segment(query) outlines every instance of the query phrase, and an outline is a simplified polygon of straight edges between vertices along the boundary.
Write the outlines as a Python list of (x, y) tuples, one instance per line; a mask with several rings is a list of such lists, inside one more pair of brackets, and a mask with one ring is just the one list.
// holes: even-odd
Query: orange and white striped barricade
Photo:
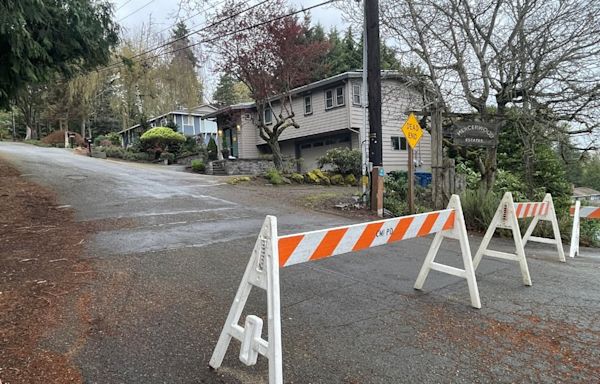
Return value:
[[(474, 263), (475, 268), (477, 268), (483, 256), (488, 256), (507, 260), (511, 260), (519, 262), (524, 284), (528, 286), (532, 285), (524, 249), (527, 242), (532, 241), (549, 244), (555, 244), (557, 248), (560, 261), (565, 262), (565, 258), (557, 220), (552, 198), (551, 194), (547, 194), (542, 202), (524, 202), (514, 203), (511, 192), (506, 192), (503, 197), (490, 225), (487, 230), (475, 256)], [(487, 249), (494, 233), (497, 228), (501, 228), (511, 230), (516, 248), (516, 254)], [(552, 223), (554, 238), (552, 239), (532, 236), (533, 231), (540, 220), (549, 221)], [(529, 218), (533, 218), (523, 238), (521, 238), (521, 234), (518, 219)]]
[[(280, 268), (341, 254), (357, 251), (402, 240), (424, 236), (436, 233), (416, 280), (415, 289), (421, 289), (431, 269), (467, 279), (472, 306), (477, 308), (481, 306), (465, 224), (459, 197), (453, 194), (446, 209), (438, 211), (364, 223), (282, 236), (278, 236), (276, 216), (267, 216), (265, 220), (220, 336), (209, 363), (210, 367), (216, 369), (220, 367), (232, 337), (241, 342), (239, 359), (247, 365), (254, 365), (259, 354), (269, 358), (269, 384), (279, 384), (283, 383), (282, 364), (279, 272)], [(254, 315), (248, 315), (242, 327), (239, 322), (248, 296), (253, 286), (267, 290), (268, 341), (261, 337), (263, 323), (262, 319)], [(438, 263), (434, 261), (444, 238), (459, 239), (464, 268), (461, 269)]]
[(569, 256), (572, 257), (579, 254), (580, 228), (580, 219), (582, 218), (590, 220), (600, 220), (600, 207), (596, 207), (590, 206), (581, 207), (581, 203), (578, 199), (575, 203), (575, 206), (570, 207), (570, 213), (573, 218), (573, 224)]

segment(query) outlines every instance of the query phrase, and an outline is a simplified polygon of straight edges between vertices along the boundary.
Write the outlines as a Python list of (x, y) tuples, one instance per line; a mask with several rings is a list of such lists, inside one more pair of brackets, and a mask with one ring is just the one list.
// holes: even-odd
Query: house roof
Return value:
[[(301, 94), (305, 92), (349, 79), (362, 78), (363, 73), (362, 69), (360, 70), (349, 71), (327, 78), (299, 87), (293, 89), (289, 92), (293, 95)], [(413, 76), (414, 77), (408, 76), (397, 71), (388, 70), (381, 71), (381, 80), (390, 79), (399, 80), (414, 86), (418, 84), (422, 84), (422, 81)], [(235, 110), (251, 109), (255, 107), (255, 102), (247, 102), (224, 107), (203, 116), (203, 118), (211, 118), (230, 111)]]
[[(191, 108), (192, 112), (187, 112), (191, 109), (187, 108), (184, 108), (180, 110), (168, 112), (152, 118), (147, 119), (147, 122), (151, 122), (162, 118), (170, 114), (195, 116), (202, 117), (208, 113), (201, 113), (197, 111), (203, 108), (208, 108), (213, 110), (213, 113), (218, 108), (210, 104), (202, 104), (196, 107)], [(118, 132), (119, 134), (138, 127), (142, 124), (136, 124), (136, 125), (129, 127)]]

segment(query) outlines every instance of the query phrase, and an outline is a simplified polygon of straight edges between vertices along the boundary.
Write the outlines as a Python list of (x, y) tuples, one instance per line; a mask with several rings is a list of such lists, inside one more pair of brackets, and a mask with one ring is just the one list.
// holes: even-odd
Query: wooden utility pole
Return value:
[(443, 209), (445, 205), (444, 199), (443, 176), (444, 171), (443, 166), (443, 148), (442, 144), (443, 140), (442, 129), (442, 112), (436, 100), (436, 104), (433, 104), (431, 116), (431, 143), (432, 165), (432, 197), (434, 208), (435, 210)]
[(383, 216), (383, 182), (382, 143), (381, 100), (380, 46), (379, 23), (379, 9), (378, 0), (365, 0), (365, 14), (367, 42), (367, 65), (368, 89), (369, 133), (369, 160), (373, 166), (371, 182), (371, 209), (377, 212), (378, 216)]

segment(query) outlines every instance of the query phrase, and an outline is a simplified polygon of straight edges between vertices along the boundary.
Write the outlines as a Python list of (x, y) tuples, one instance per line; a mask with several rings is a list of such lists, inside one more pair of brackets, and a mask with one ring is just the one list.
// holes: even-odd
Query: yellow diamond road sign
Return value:
[(423, 131), (419, 124), (417, 119), (413, 113), (411, 113), (402, 128), (402, 132), (403, 132), (410, 147), (414, 149), (417, 144), (423, 135)]

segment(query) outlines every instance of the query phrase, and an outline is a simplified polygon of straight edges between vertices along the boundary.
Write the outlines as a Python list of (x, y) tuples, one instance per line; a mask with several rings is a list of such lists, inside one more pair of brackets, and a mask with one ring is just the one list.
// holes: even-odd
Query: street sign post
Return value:
[(423, 135), (423, 131), (416, 117), (412, 112), (402, 127), (402, 131), (405, 137), (409, 147), (408, 150), (408, 205), (409, 213), (411, 214), (415, 212), (414, 190), (414, 165), (413, 154), (414, 148), (418, 143)]

